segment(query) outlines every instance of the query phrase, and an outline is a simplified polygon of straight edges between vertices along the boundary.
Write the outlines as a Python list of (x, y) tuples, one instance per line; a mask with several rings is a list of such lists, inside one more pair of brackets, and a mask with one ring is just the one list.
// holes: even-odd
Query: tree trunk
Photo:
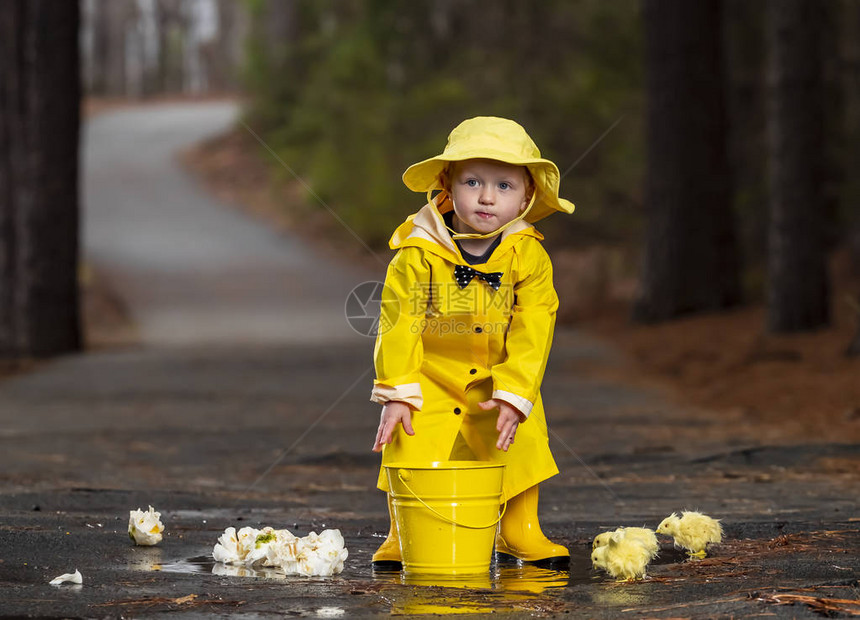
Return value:
[(858, 326), (854, 336), (846, 351), (846, 355), (849, 357), (856, 357), (860, 356), (860, 312), (858, 312), (857, 321), (858, 319)]
[(847, 129), (847, 113), (845, 107), (845, 93), (847, 89), (843, 84), (845, 75), (843, 54), (841, 48), (845, 29), (842, 25), (847, 14), (842, 3), (837, 1), (816, 4), (821, 21), (821, 59), (823, 122), (822, 186), (824, 251), (828, 255), (846, 239), (844, 223), (840, 221), (841, 196), (845, 183), (844, 154), (848, 148), (845, 139)]
[(129, 23), (132, 18), (134, 8), (133, 4), (124, 0), (103, 0), (96, 10), (104, 11), (104, 20), (107, 31), (104, 63), (105, 77), (105, 94), (114, 97), (122, 97), (127, 95), (126, 48), (127, 43), (126, 39)]
[(42, 0), (4, 0), (0, 12), (0, 358), (17, 358), (49, 355), (80, 349), (80, 328), (77, 278), (78, 264), (78, 143), (80, 100), (78, 53), (79, 3)]
[(184, 91), (186, 82), (185, 51), (186, 39), (188, 34), (183, 13), (183, 5), (181, 0), (157, 0), (156, 7), (158, 35), (159, 41), (159, 57), (160, 93), (180, 93)]
[(770, 202), (768, 298), (767, 328), (773, 332), (791, 332), (815, 329), (830, 323), (829, 286), (826, 256), (826, 208), (823, 191), (825, 175), (823, 82), (821, 56), (822, 18), (816, 0), (768, 0), (768, 41), (770, 49), (768, 84), (768, 114)]
[(721, 9), (720, 0), (644, 0), (648, 104), (647, 115), (648, 162), (645, 200), (648, 218), (640, 295), (634, 307), (633, 320), (644, 322), (668, 320), (691, 312), (720, 310), (740, 304), (739, 265), (732, 200), (731, 177), (727, 153), (726, 95), (723, 75)]
[[(766, 113), (764, 76), (765, 72), (766, 48), (764, 40), (765, 28), (765, 4), (745, 0), (727, 0), (724, 5), (726, 13), (726, 31), (725, 36), (730, 127), (729, 149), (735, 197), (735, 206), (739, 216), (739, 243), (746, 268), (762, 269), (766, 262), (767, 232), (767, 207), (768, 197), (767, 174)], [(745, 292), (763, 298), (763, 291), (756, 287)]]
[(106, 95), (106, 63), (108, 55), (108, 31), (105, 14), (100, 0), (87, 0), (81, 4), (83, 9), (82, 20), (85, 24), (82, 30), (82, 37), (87, 41), (82, 50), (82, 66), (84, 90), (89, 95)]
[(237, 88), (243, 45), (247, 31), (243, 29), (245, 10), (244, 5), (237, 3), (232, 0), (216, 0), (216, 7), (218, 18), (218, 32), (215, 38), (207, 42), (203, 50), (209, 77), (209, 91), (219, 93), (232, 91)]

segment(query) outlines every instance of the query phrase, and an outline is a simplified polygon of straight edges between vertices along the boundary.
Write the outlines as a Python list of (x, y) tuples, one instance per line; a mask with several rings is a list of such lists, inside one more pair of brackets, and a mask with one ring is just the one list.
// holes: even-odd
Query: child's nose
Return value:
[(494, 201), (494, 193), (492, 187), (484, 186), (480, 194), (479, 201), (483, 204), (492, 204)]

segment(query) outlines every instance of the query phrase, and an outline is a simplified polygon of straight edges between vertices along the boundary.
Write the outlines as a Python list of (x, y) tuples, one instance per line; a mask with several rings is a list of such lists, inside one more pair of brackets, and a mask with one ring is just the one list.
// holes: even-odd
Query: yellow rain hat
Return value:
[(462, 122), (450, 133), (446, 147), (441, 155), (413, 164), (404, 173), (402, 178), (406, 186), (413, 191), (427, 193), (437, 190), (444, 190), (441, 180), (441, 174), (451, 162), (473, 159), (488, 159), (527, 167), (536, 185), (533, 203), (524, 215), (526, 221), (533, 223), (555, 212), (572, 213), (575, 207), (573, 203), (558, 196), (560, 177), (558, 168), (552, 161), (541, 158), (539, 149), (522, 126), (512, 120), (496, 117), (475, 117)]

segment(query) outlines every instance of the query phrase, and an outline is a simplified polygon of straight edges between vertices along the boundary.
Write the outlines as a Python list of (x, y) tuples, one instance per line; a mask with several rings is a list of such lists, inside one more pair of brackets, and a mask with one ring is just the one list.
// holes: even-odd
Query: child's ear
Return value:
[(445, 191), (450, 194), (451, 188), (451, 165), (449, 164), (439, 173), (438, 178), (440, 184)]
[(523, 202), (520, 210), (521, 212), (525, 210), (531, 201), (535, 191), (536, 191), (536, 185), (530, 172), (526, 167), (525, 174), (525, 179), (526, 189)]
[(520, 214), (526, 209), (528, 205), (531, 200), (533, 192), (533, 188), (529, 188), (525, 193), (520, 209)]

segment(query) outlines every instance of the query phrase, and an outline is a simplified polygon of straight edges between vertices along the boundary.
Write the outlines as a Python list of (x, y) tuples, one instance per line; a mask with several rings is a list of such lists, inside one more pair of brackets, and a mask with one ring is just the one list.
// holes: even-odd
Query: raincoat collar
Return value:
[[(389, 242), (390, 248), (395, 249), (410, 246), (416, 246), (425, 248), (443, 257), (458, 263), (467, 264), (462, 257), (444, 222), (441, 212), (434, 202), (429, 202), (416, 213), (409, 216), (406, 221), (395, 230)], [(544, 237), (532, 224), (520, 219), (501, 233), (501, 243), (494, 254), (504, 250), (507, 240), (518, 235), (534, 236), (541, 241)]]

